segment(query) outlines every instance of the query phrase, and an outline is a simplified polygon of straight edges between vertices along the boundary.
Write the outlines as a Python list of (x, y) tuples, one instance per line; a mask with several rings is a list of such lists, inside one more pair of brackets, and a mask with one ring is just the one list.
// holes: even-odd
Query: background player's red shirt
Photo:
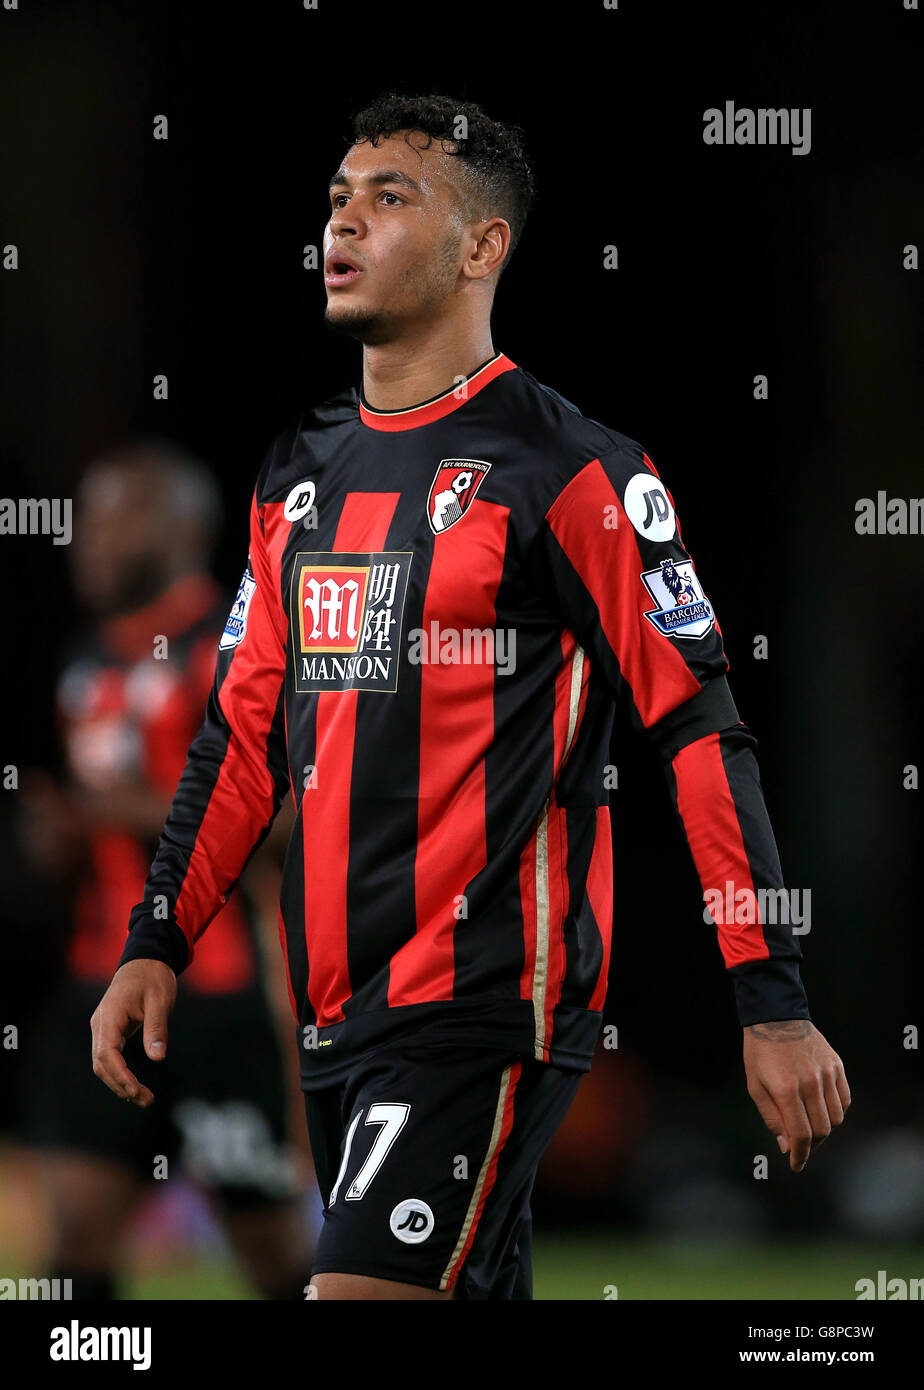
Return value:
[[(75, 654), (63, 671), (57, 689), (57, 709), (72, 781), (98, 793), (125, 779), (171, 798), (184, 766), (190, 742), (200, 726), (214, 674), (217, 645), (227, 606), (216, 583), (205, 573), (182, 577), (147, 607), (106, 623)], [(153, 851), (152, 841), (115, 826), (93, 832), (88, 839), (88, 857), (76, 891), (73, 932), (68, 945), (68, 968), (73, 975), (86, 980), (108, 981), (118, 964), (130, 911), (140, 896)], [(250, 903), (239, 893), (220, 911), (221, 929), (210, 937), (182, 977), (189, 988), (203, 993), (241, 990), (253, 981), (256, 961)], [(166, 638), (165, 657), (155, 657), (155, 640)]]

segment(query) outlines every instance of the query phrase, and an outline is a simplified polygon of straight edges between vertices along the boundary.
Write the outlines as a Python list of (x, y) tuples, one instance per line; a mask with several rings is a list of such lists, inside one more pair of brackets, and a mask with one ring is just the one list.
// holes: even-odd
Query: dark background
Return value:
[[(102, 451), (143, 432), (166, 434), (199, 452), (220, 477), (227, 515), (216, 570), (233, 587), (246, 557), (249, 494), (268, 443), (293, 415), (361, 377), (360, 348), (324, 329), (322, 274), (302, 269), (303, 247), (320, 244), (329, 209), (326, 184), (349, 142), (349, 113), (386, 88), (442, 91), (523, 126), (538, 177), (539, 199), (495, 304), (493, 345), (595, 418), (643, 443), (675, 497), (685, 539), (724, 629), (737, 707), (758, 738), (762, 778), (788, 884), (813, 895), (803, 972), (815, 1021), (844, 1059), (855, 1098), (848, 1124), (798, 1180), (776, 1169), (779, 1224), (819, 1230), (830, 1219), (837, 1172), (865, 1137), (900, 1131), (921, 1169), (920, 1052), (903, 1048), (903, 1028), (922, 1024), (921, 792), (902, 789), (903, 766), (922, 763), (919, 651), (924, 581), (922, 536), (857, 536), (854, 507), (859, 497), (924, 495), (921, 272), (902, 268), (903, 247), (924, 242), (921, 148), (922, 15), (891, 3), (687, 5), (571, 3), (474, 7), (320, 1), (320, 7), (72, 3), (0, 13), (0, 243), (19, 246), (20, 270), (0, 274), (2, 494), (70, 497), (81, 470)], [(746, 1096), (732, 993), (660, 775), (647, 749), (621, 734), (615, 748), (616, 912), (608, 1019), (619, 1026), (620, 1051), (601, 1060), (558, 1177), (562, 1193), (583, 1182), (615, 1219), (631, 1223), (650, 1210), (637, 1184), (643, 1141), (679, 1133), (644, 1163), (646, 1175), (708, 1163), (719, 1128), (739, 1134), (738, 1149), (721, 1160), (747, 1177), (752, 1153), (773, 1148)], [(0, 764), (58, 766), (50, 707), (57, 654), (76, 619), (63, 548), (46, 537), (1, 537), (5, 718), (0, 729)], [(61, 913), (20, 879), (9, 825), (15, 792), (4, 792), (0, 1024), (15, 997), (18, 1018), (50, 976)], [(811, 152), (703, 144), (703, 110), (729, 100), (739, 107), (811, 107)], [(152, 401), (152, 378), (169, 375), (169, 402)], [(151, 139), (155, 115), (169, 116), (169, 141)], [(604, 246), (618, 246), (619, 270), (603, 270)], [(769, 377), (769, 400), (752, 398), (756, 374)], [(755, 635), (768, 637), (768, 660), (753, 659)], [(922, 1203), (902, 1229), (924, 1231)]]

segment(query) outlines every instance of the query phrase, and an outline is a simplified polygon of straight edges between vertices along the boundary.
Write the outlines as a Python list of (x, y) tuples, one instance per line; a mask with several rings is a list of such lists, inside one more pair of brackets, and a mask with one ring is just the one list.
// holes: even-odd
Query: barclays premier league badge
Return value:
[(712, 607), (707, 601), (694, 571), (692, 561), (664, 560), (657, 568), (643, 572), (641, 577), (656, 607), (644, 614), (657, 630), (667, 636), (700, 639), (714, 627), (715, 617)]
[(223, 650), (234, 647), (242, 640), (246, 630), (247, 616), (251, 600), (257, 584), (248, 565), (243, 576), (219, 643), (219, 648)]

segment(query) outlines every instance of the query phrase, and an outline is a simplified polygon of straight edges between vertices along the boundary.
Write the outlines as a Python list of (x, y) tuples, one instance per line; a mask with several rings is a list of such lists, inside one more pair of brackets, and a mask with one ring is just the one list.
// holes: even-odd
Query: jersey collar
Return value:
[(394, 432), (416, 428), (444, 417), (463, 405), (499, 375), (517, 367), (504, 353), (497, 353), (467, 377), (442, 393), (416, 405), (395, 410), (378, 410), (365, 403), (361, 385), (359, 391), (359, 416), (365, 425), (376, 430)]

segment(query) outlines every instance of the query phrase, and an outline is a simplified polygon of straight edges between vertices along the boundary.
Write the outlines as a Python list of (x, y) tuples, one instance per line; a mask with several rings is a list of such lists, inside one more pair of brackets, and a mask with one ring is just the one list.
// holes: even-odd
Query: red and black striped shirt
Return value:
[[(613, 861), (606, 772), (616, 709), (654, 739), (703, 887), (753, 894), (784, 882), (757, 774), (753, 742), (730, 697), (720, 628), (682, 541), (671, 497), (641, 446), (591, 419), (500, 353), (454, 388), (412, 409), (375, 411), (355, 386), (305, 414), (275, 440), (260, 470), (252, 502), (249, 562), (223, 637), (205, 723), (196, 736), (121, 960), (160, 958), (180, 972), (291, 788), (297, 813), (284, 871), (279, 922), (306, 1086), (335, 1078), (356, 1052), (434, 1017), (468, 1043), (500, 1046), (549, 1062), (589, 1068), (606, 991), (613, 917)], [(735, 985), (740, 1023), (809, 1016), (791, 928), (759, 922), (718, 922), (718, 942)]]
[[(144, 607), (105, 621), (71, 649), (57, 687), (57, 719), (73, 783), (104, 795), (125, 782), (169, 798), (182, 773), (189, 743), (198, 728), (214, 674), (214, 628), (226, 601), (216, 583), (204, 572), (180, 577)], [(74, 902), (73, 928), (66, 953), (70, 975), (99, 984), (109, 978), (125, 942), (125, 922), (143, 887), (152, 852), (152, 838), (118, 823), (115, 817), (110, 825), (97, 825), (89, 835)], [(204, 943), (183, 979), (187, 989), (202, 994), (230, 993), (253, 987), (259, 976), (255, 907), (239, 892), (223, 910), (215, 939)], [(153, 633), (169, 641), (169, 660), (156, 660), (152, 652)]]

